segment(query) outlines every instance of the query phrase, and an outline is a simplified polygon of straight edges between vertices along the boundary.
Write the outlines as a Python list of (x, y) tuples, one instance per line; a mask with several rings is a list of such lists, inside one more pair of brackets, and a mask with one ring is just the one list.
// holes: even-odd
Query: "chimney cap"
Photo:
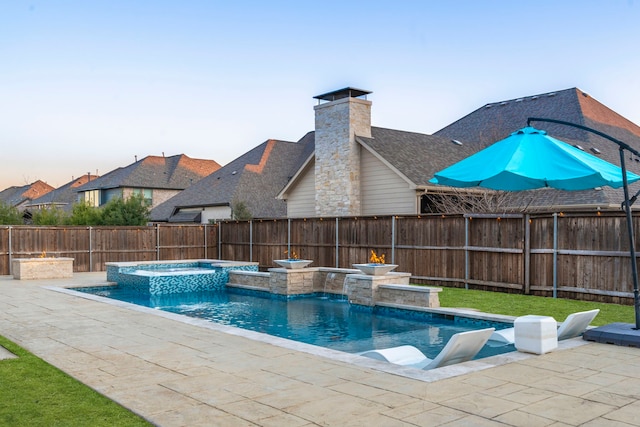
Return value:
[(351, 97), (358, 97), (365, 96), (371, 93), (371, 91), (364, 90), (351, 87), (347, 87), (345, 88), (333, 91), (320, 95), (315, 96), (312, 98), (325, 101), (333, 101), (344, 98)]

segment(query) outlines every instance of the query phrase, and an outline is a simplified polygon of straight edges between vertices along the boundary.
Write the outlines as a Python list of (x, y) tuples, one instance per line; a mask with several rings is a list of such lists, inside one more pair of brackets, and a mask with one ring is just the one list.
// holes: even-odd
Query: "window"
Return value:
[(122, 198), (123, 194), (122, 189), (118, 188), (114, 189), (112, 189), (104, 190), (103, 195), (103, 199), (104, 199), (102, 204), (106, 203), (115, 198)]
[(100, 206), (100, 190), (91, 190), (83, 192), (79, 194), (78, 201), (87, 203), (89, 206), (96, 207)]
[(152, 198), (153, 194), (152, 189), (145, 189), (135, 188), (133, 189), (132, 190), (132, 195), (142, 195), (146, 203), (150, 205), (152, 204)]

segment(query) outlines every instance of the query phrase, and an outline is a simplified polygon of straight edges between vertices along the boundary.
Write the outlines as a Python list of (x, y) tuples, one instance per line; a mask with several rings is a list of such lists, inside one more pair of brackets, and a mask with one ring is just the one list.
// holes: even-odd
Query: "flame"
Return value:
[(377, 264), (385, 264), (385, 256), (386, 255), (382, 254), (379, 256), (376, 254), (374, 250), (371, 250), (370, 263)]

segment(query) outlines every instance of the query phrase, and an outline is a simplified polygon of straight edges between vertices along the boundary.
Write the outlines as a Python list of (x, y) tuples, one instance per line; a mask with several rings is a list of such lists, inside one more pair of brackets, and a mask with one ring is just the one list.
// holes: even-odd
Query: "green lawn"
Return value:
[(15, 359), (0, 360), (0, 426), (92, 426), (147, 426), (151, 424), (119, 405), (79, 382), (3, 337), (0, 335), (0, 344), (19, 357)]
[(467, 290), (463, 288), (451, 288), (445, 287), (439, 295), (441, 307), (457, 308), (471, 308), (490, 313), (517, 316), (530, 314), (552, 316), (558, 321), (563, 321), (570, 313), (598, 308), (600, 312), (593, 321), (591, 325), (599, 326), (616, 322), (629, 323), (635, 323), (634, 307), (621, 305), (582, 301), (531, 296), (472, 290)]

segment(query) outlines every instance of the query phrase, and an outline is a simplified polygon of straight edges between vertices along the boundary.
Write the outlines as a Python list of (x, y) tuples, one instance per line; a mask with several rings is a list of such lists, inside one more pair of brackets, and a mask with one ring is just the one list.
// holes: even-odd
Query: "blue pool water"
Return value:
[[(417, 347), (430, 358), (435, 357), (453, 334), (463, 331), (488, 327), (505, 328), (505, 324), (461, 317), (454, 317), (413, 311), (377, 307), (373, 308), (350, 305), (347, 301), (316, 296), (309, 296), (290, 299), (274, 298), (268, 293), (233, 289), (154, 295), (134, 289), (117, 287), (81, 288), (76, 290), (148, 307), (211, 321), (220, 324), (228, 325), (341, 351), (355, 353), (367, 350), (409, 344)], [(482, 358), (515, 350), (513, 345), (496, 347), (486, 345), (476, 358)]]

